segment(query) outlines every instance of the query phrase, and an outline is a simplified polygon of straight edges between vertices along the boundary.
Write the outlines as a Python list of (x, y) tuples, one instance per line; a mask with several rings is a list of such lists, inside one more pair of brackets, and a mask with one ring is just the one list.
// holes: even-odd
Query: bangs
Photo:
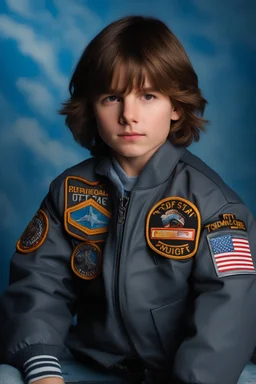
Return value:
[(143, 57), (139, 59), (140, 60), (129, 57), (124, 58), (119, 55), (114, 60), (102, 62), (101, 66), (96, 70), (94, 79), (91, 78), (94, 84), (90, 86), (93, 90), (93, 94), (91, 94), (93, 100), (102, 94), (110, 94), (115, 93), (125, 95), (129, 94), (134, 88), (139, 92), (144, 90), (146, 81), (148, 82), (147, 89), (149, 91), (161, 92), (167, 94), (169, 93), (172, 83), (170, 76), (166, 76), (166, 71), (161, 64), (156, 62), (158, 60), (150, 61)]
[(107, 84), (107, 88), (108, 92), (116, 91), (117, 92), (125, 95), (129, 93), (134, 89), (138, 89), (138, 90), (142, 89), (145, 85), (146, 78), (148, 75), (146, 72), (145, 68), (141, 65), (130, 59), (125, 62), (117, 59), (113, 64), (113, 68), (110, 68), (109, 75), (106, 76), (108, 80)]

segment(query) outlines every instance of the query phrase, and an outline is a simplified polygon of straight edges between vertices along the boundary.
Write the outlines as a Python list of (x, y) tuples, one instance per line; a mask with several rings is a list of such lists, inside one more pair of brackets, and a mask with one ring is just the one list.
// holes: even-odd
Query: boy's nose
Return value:
[(130, 124), (130, 123), (138, 121), (139, 117), (139, 107), (137, 102), (136, 104), (136, 100), (124, 100), (122, 104), (121, 102), (121, 107), (120, 120), (122, 124)]

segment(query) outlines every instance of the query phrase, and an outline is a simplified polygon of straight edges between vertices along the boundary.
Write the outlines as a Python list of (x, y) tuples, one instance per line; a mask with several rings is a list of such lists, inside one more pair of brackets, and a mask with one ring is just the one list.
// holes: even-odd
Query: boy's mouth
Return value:
[(123, 140), (130, 141), (140, 140), (139, 139), (145, 136), (144, 134), (134, 133), (130, 133), (128, 134), (123, 134), (118, 136)]
[(117, 136), (126, 137), (130, 137), (139, 136), (143, 136), (145, 135), (140, 133), (134, 132), (128, 132), (130, 133), (126, 132), (128, 133), (123, 133)]

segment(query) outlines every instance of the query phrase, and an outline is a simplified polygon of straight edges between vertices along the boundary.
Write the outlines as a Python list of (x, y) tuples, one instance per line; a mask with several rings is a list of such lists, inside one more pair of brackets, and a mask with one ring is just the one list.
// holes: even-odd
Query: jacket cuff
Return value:
[(36, 356), (31, 358), (24, 363), (23, 368), (25, 379), (25, 384), (32, 384), (33, 382), (43, 378), (54, 377), (62, 378), (61, 368), (58, 360), (56, 357), (47, 355)]
[(23, 367), (26, 362), (33, 357), (45, 355), (54, 357), (58, 358), (61, 353), (63, 349), (63, 346), (49, 345), (43, 345), (37, 344), (39, 345), (33, 345), (25, 348), (14, 354), (8, 356), (7, 363), (8, 364), (12, 365), (18, 369), (22, 372), (23, 372)]

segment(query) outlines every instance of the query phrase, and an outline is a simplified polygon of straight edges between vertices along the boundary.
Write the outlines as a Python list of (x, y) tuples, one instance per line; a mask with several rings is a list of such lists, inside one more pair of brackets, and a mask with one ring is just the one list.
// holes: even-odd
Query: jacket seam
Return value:
[(200, 170), (193, 165), (192, 165), (189, 163), (183, 162), (193, 168), (202, 174), (213, 182), (221, 192), (223, 196), (227, 203), (229, 203), (229, 202), (223, 190), (222, 191), (222, 187), (215, 182), (211, 177), (204, 172)]
[(202, 222), (202, 226), (208, 221), (212, 218), (220, 211), (225, 207), (229, 205), (235, 204), (239, 204), (237, 203), (231, 202), (227, 202), (227, 203), (223, 205), (216, 211), (210, 216)]

